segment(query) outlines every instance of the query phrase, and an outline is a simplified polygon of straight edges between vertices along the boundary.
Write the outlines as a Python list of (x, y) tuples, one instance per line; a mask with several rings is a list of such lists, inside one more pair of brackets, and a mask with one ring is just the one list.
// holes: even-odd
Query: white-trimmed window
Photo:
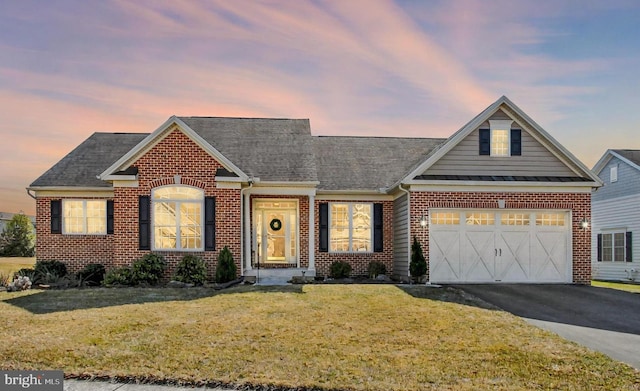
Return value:
[(625, 240), (626, 232), (612, 232), (610, 233), (605, 233), (601, 234), (601, 260), (604, 262), (625, 262), (625, 247), (626, 242)]
[(204, 192), (202, 189), (186, 186), (167, 186), (154, 189), (152, 193), (152, 214), (153, 250), (180, 250), (203, 251), (203, 246)]
[(331, 203), (329, 217), (329, 252), (372, 252), (373, 234), (372, 224), (373, 210), (372, 204), (368, 203)]
[(65, 234), (76, 234), (103, 235), (107, 233), (106, 200), (62, 200), (62, 232)]
[(491, 144), (491, 156), (510, 156), (510, 137), (512, 120), (490, 120)]

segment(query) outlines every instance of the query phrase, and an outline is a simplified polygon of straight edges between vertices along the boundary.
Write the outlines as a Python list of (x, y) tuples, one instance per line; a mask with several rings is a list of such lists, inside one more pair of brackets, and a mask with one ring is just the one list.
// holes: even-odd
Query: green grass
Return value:
[(591, 281), (593, 286), (613, 289), (621, 290), (636, 293), (640, 293), (640, 284), (622, 283), (615, 282), (595, 281)]
[(237, 287), (221, 291), (204, 288), (184, 289), (139, 288), (17, 292), (0, 294), (0, 338), (0, 369), (63, 369), (67, 377), (90, 376), (190, 384), (267, 385), (348, 390), (529, 390), (533, 389), (594, 390), (640, 390), (640, 372), (533, 326), (505, 312), (485, 308), (473, 299), (451, 288), (440, 289), (418, 286), (402, 288), (391, 285), (308, 285), (277, 287)]
[(36, 259), (34, 258), (10, 257), (0, 257), (0, 275), (9, 276), (7, 277), (12, 278), (14, 273), (23, 268), (31, 268), (34, 266)]

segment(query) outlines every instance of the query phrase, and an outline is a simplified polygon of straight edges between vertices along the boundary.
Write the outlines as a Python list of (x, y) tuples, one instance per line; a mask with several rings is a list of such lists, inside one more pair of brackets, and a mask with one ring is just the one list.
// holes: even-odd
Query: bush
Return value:
[(105, 275), (102, 283), (106, 286), (119, 285), (135, 285), (135, 282), (133, 278), (133, 273), (131, 268), (127, 267), (122, 267), (109, 270)]
[(68, 274), (66, 265), (62, 262), (55, 260), (51, 260), (49, 261), (37, 261), (35, 264), (34, 269), (37, 275), (40, 277), (46, 278), (47, 275), (54, 275), (60, 278), (65, 276)]
[(157, 284), (161, 278), (166, 267), (166, 262), (162, 256), (154, 254), (147, 254), (134, 262), (132, 268), (133, 276), (132, 276), (134, 285), (142, 283), (153, 285)]
[(192, 255), (185, 255), (181, 260), (177, 266), (174, 277), (174, 280), (197, 285), (202, 285), (206, 280), (206, 267), (204, 261), (199, 257)]
[(426, 274), (427, 270), (427, 266), (426, 261), (423, 254), (421, 245), (418, 241), (416, 237), (414, 237), (411, 250), (411, 254), (410, 269), (411, 276), (416, 277), (420, 277)]
[(331, 264), (330, 269), (330, 277), (336, 279), (344, 278), (348, 278), (352, 270), (352, 268), (350, 264), (346, 262), (342, 261), (336, 261)]
[(106, 272), (105, 267), (101, 264), (93, 263), (85, 266), (82, 270), (77, 273), (77, 277), (80, 285), (95, 286), (100, 285), (104, 279)]
[(387, 271), (386, 270), (386, 266), (382, 263), (377, 261), (373, 261), (369, 263), (368, 268), (368, 274), (369, 278), (375, 279), (378, 275), (386, 275)]
[(29, 279), (33, 282), (35, 279), (36, 275), (36, 271), (32, 268), (23, 268), (14, 273), (14, 279), (18, 277), (29, 277)]
[(226, 245), (220, 252), (218, 258), (218, 264), (216, 270), (216, 282), (223, 283), (235, 280), (237, 269), (231, 252)]

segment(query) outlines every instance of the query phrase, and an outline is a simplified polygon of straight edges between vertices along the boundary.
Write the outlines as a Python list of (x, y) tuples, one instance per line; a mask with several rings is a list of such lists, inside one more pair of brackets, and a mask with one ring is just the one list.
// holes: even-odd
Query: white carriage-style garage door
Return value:
[(429, 230), (430, 234), (429, 243), (430, 281), (436, 283), (493, 283), (497, 282), (512, 283), (555, 283), (572, 281), (571, 260), (571, 248), (570, 213), (565, 211), (518, 210), (431, 210)]

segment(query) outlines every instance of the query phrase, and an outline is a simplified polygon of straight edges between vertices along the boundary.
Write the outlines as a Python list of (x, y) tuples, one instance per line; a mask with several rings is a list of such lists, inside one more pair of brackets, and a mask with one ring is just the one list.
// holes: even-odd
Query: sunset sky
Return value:
[(346, 135), (447, 137), (502, 95), (506, 95), (590, 168), (608, 148), (640, 148), (640, 1), (563, 1), (559, 0), (513, 1), (450, 0), (434, 1), (171, 1), (53, 1), (3, 0), (0, 7), (0, 211), (35, 214), (35, 204), (24, 188), (94, 132), (151, 132), (172, 115), (309, 118), (315, 135)]

